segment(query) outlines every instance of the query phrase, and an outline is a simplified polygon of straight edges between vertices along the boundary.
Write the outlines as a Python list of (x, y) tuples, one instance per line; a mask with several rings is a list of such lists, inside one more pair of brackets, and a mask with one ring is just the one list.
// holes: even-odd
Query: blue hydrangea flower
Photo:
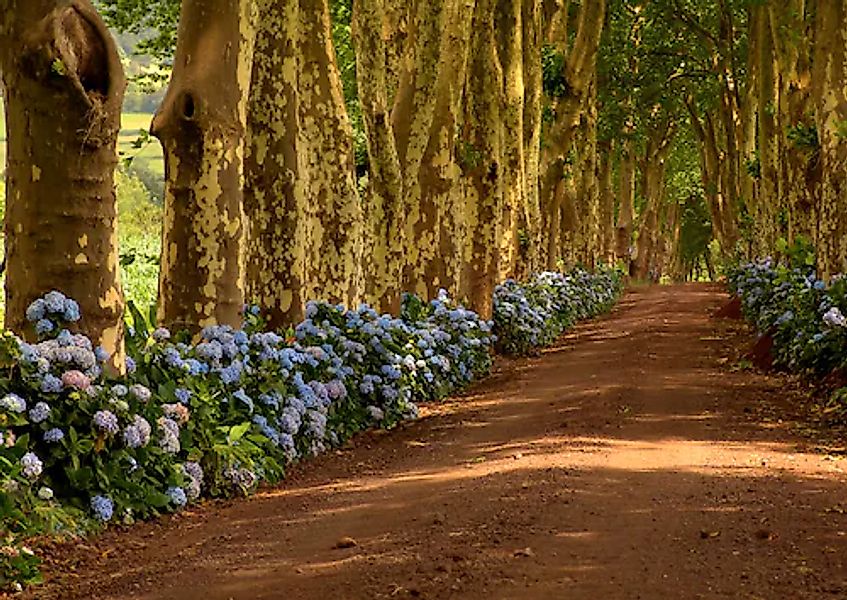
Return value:
[(27, 307), (25, 315), (27, 320), (34, 323), (44, 318), (46, 314), (46, 304), (42, 298), (38, 298)]
[(43, 469), (43, 465), (40, 459), (32, 452), (28, 452), (20, 459), (21, 469), (23, 476), (29, 479), (37, 479), (41, 474)]
[(134, 384), (130, 386), (129, 391), (132, 395), (141, 402), (145, 403), (149, 401), (152, 395), (151, 391), (145, 386), (140, 384)]
[(187, 497), (185, 492), (182, 488), (178, 487), (171, 487), (167, 489), (166, 494), (170, 499), (173, 504), (180, 508), (185, 506), (187, 502)]
[(81, 317), (79, 304), (74, 300), (69, 298), (65, 298), (64, 305), (62, 313), (62, 317), (64, 321), (71, 323), (79, 321)]
[(50, 443), (57, 443), (61, 441), (64, 437), (64, 432), (59, 428), (52, 428), (44, 433), (43, 438), (45, 442)]
[(131, 374), (135, 373), (137, 369), (137, 365), (134, 359), (128, 356), (127, 356), (125, 360), (125, 364), (127, 373)]
[(152, 332), (152, 337), (155, 341), (160, 343), (169, 340), (171, 337), (171, 333), (168, 329), (163, 327), (159, 327)]
[(96, 495), (91, 500), (91, 507), (94, 514), (97, 519), (104, 523), (110, 521), (112, 518), (114, 510), (114, 504), (112, 500), (107, 497), (100, 495)]
[(180, 403), (184, 404), (188, 404), (190, 400), (192, 394), (189, 390), (182, 388), (177, 388), (174, 392), (175, 397)]
[[(108, 361), (110, 357), (110, 354), (103, 346), (99, 346), (95, 348), (94, 352), (96, 360), (101, 363)], [(131, 360), (128, 356), (126, 360)]]
[(64, 313), (65, 305), (67, 299), (65, 295), (58, 291), (54, 291), (48, 292), (44, 297), (44, 301), (48, 312), (54, 314), (60, 314)]
[(54, 323), (50, 320), (45, 318), (38, 321), (35, 326), (35, 330), (38, 335), (44, 335), (53, 331), (55, 327)]
[(50, 374), (45, 374), (42, 380), (41, 385), (41, 389), (43, 393), (57, 393), (61, 392), (63, 388), (63, 384), (61, 379)]
[(49, 405), (44, 402), (38, 402), (29, 412), (29, 418), (31, 422), (37, 424), (43, 422), (49, 417), (51, 410)]
[(21, 414), (26, 411), (27, 405), (25, 400), (16, 394), (10, 393), (0, 399), (0, 408), (8, 411)]
[(124, 443), (128, 448), (135, 449), (144, 447), (149, 443), (152, 429), (148, 421), (139, 415), (135, 415), (133, 419), (132, 423), (125, 428), (123, 434)]

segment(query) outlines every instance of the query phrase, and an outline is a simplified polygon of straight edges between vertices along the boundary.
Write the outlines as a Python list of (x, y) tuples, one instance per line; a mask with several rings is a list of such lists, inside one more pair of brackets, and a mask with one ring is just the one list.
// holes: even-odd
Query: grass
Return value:
[(122, 128), (118, 140), (118, 152), (121, 157), (131, 157), (134, 168), (147, 170), (159, 177), (164, 177), (164, 164), (161, 146), (156, 139), (152, 140), (140, 149), (135, 149), (133, 145), (143, 131), (149, 131), (153, 115), (146, 113), (123, 113), (122, 118)]

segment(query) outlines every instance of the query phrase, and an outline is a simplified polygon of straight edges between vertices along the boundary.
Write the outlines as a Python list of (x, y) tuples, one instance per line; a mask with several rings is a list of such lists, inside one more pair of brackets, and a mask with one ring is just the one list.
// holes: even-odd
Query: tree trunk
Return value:
[(493, 293), (499, 277), (501, 222), (508, 210), (504, 210), (503, 125), (501, 118), (501, 108), (504, 104), (503, 75), (498, 56), (494, 26), (494, 0), (477, 0), (472, 29), (472, 39), (465, 94), (464, 127), (463, 141), (465, 148), (473, 148), (473, 160), (468, 157), (463, 165), (464, 198), (467, 230), (466, 249), (464, 253), (467, 270), (467, 295), (471, 309), (477, 312), (484, 319), (491, 319), (493, 312)]
[(300, 48), (303, 53), (303, 62), (299, 80), (300, 133), (306, 149), (307, 189), (310, 220), (314, 223), (310, 248), (309, 270), (310, 298), (355, 307), (361, 300), (363, 288), (362, 255), (363, 215), (357, 187), (351, 125), (346, 110), (341, 82), (332, 41), (328, 0), (300, 0)]
[(633, 228), (635, 213), (634, 199), (635, 191), (635, 156), (631, 139), (627, 137), (623, 140), (618, 180), (618, 190), (619, 212), (616, 230), (616, 240), (617, 256), (619, 260), (624, 260), (627, 266), (632, 258)]
[(519, 233), (527, 199), (527, 194), (524, 118), (526, 89), (524, 83), (524, 39), (523, 9), (525, 3), (521, 0), (498, 0), (497, 5), (496, 29), (499, 55), (503, 74), (502, 86), (503, 90), (502, 139), (504, 156), (501, 165), (504, 196), (502, 207), (500, 245), (500, 265), (499, 280), (515, 276), (519, 258)]
[(522, 21), (524, 96), (523, 131), (524, 149), (524, 177), (525, 187), (523, 209), (519, 215), (518, 227), (518, 257), (515, 275), (527, 276), (529, 272), (539, 267), (542, 254), (541, 239), (540, 165), (541, 155), (542, 97), (543, 86), (541, 58), (542, 36), (542, 19), (541, 0), (522, 0)]
[[(567, 162), (572, 149), (574, 139), (580, 126), (586, 101), (590, 94), (596, 71), (596, 58), (605, 17), (606, 5), (605, 0), (585, 2), (580, 5), (577, 21), (577, 28), (572, 46), (566, 53), (564, 77), (568, 88), (567, 94), (555, 103), (555, 120), (546, 133), (541, 166), (542, 179), (545, 183), (541, 189), (555, 194), (557, 177), (561, 176), (562, 164)], [(567, 28), (567, 5), (561, 5), (559, 9), (559, 26), (550, 26), (555, 45), (566, 48), (569, 39)], [(542, 199), (541, 206), (551, 206), (557, 203), (551, 199)], [(578, 235), (575, 242), (585, 243), (585, 236)]]
[(647, 200), (642, 213), (637, 240), (637, 255), (634, 274), (637, 279), (646, 279), (654, 275), (657, 264), (656, 258), (661, 222), (660, 218), (664, 196), (665, 174), (665, 160), (673, 138), (673, 130), (668, 124), (657, 127), (651, 134), (642, 164), (642, 192)]
[(816, 122), (820, 143), (821, 169), (822, 174), (820, 208), (817, 218), (820, 229), (817, 241), (819, 274), (827, 278), (837, 273), (847, 273), (847, 97), (844, 92), (847, 82), (847, 0), (833, 0), (818, 3), (817, 26), (813, 82), (816, 87), (813, 91), (816, 108)]
[(165, 202), (159, 294), (159, 321), (169, 327), (194, 331), (211, 324), (240, 325), (244, 296), (242, 181), (246, 118), (255, 32), (252, 0), (185, 0), (182, 5), (177, 47), (172, 78), (167, 94), (153, 121), (151, 132), (161, 140), (165, 155)]
[(124, 366), (123, 333), (124, 301), (120, 283), (115, 194), (113, 176), (117, 161), (116, 146), (125, 82), (122, 66), (112, 37), (89, 0), (58, 1), (36, 0), (4, 0), (0, 5), (0, 53), (8, 134), (7, 151), (5, 232), (7, 244), (6, 326), (32, 339), (33, 333), (24, 315), (29, 302), (54, 288), (79, 301), (82, 317), (78, 329), (111, 353), (113, 366), (120, 371)]
[[(456, 140), (459, 126), (463, 86), (468, 60), (468, 44), (474, 4), (472, 0), (446, 0), (441, 11), (441, 44), (434, 85), (431, 89), (434, 99), (433, 113), (427, 130), (417, 130), (423, 124), (412, 118), (410, 141), (404, 153), (407, 209), (406, 213), (404, 289), (432, 299), (442, 287), (454, 296), (458, 293), (462, 274), (461, 253), (462, 215), (458, 203), (462, 190), (458, 183), (459, 166), (456, 161)], [(468, 160), (473, 149), (459, 148), (462, 162)], [(421, 3), (431, 12), (430, 3)], [(422, 78), (424, 73), (415, 73), (416, 78)]]
[(402, 212), (403, 182), (399, 158), (391, 125), (388, 105), (389, 99), (387, 45), (384, 40), (382, 18), (385, 8), (385, 0), (356, 0), (353, 9), (353, 36), (356, 46), (358, 87), (367, 142), (370, 168), (365, 211), (368, 225), (369, 251), (364, 255), (366, 272), (365, 294), (367, 301), (387, 312), (397, 313), (400, 305), (400, 275), (402, 266), (403, 228)]
[(760, 202), (755, 217), (754, 238), (760, 241), (756, 254), (765, 255), (773, 251), (779, 234), (777, 219), (781, 198), (779, 186), (779, 150), (777, 113), (776, 108), (779, 104), (777, 73), (774, 55), (774, 38), (766, 6), (759, 6), (752, 10), (759, 11), (758, 22), (759, 73), (760, 77), (758, 113), (759, 123), (758, 144), (761, 178)]
[(302, 321), (309, 296), (307, 265), (312, 224), (308, 215), (308, 184), (307, 155), (300, 131), (298, 79), (303, 60), (300, 39), (298, 0), (259, 0), (259, 17), (248, 111), (245, 168), (244, 205), (247, 219), (246, 254), (247, 261), (246, 286), (248, 298), (262, 306), (272, 327), (277, 328)]
[(614, 195), (612, 187), (612, 171), (613, 141), (604, 140), (598, 143), (597, 150), (598, 172), (599, 218), (599, 237), (598, 256), (603, 265), (614, 265), (615, 259), (615, 230), (614, 207)]

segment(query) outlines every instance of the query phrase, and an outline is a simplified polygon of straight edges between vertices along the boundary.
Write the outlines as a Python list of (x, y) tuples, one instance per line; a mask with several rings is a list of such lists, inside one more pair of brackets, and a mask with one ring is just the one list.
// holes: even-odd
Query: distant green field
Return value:
[[(140, 169), (145, 169), (163, 177), (164, 169), (161, 147), (157, 141), (153, 141), (141, 150), (137, 150), (132, 147), (133, 142), (137, 139), (141, 129), (149, 130), (153, 115), (144, 113), (124, 113), (122, 117), (122, 129), (118, 141), (118, 150), (121, 156), (133, 156), (135, 166)], [(6, 141), (5, 116), (0, 105), (0, 171), (5, 171)]]

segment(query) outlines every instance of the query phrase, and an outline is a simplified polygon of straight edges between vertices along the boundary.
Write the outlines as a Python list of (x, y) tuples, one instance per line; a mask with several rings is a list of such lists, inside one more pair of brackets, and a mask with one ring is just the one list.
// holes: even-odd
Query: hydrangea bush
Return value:
[[(107, 523), (127, 523), (180, 509), (199, 498), (250, 493), (261, 482), (281, 479), (287, 464), (340, 445), (354, 433), (372, 427), (388, 428), (417, 415), (419, 402), (444, 398), (489, 373), (497, 330), (504, 350), (522, 349), (554, 339), (568, 324), (606, 309), (620, 290), (620, 279), (609, 273), (594, 276), (581, 271), (565, 276), (543, 272), (524, 287), (512, 281), (499, 288), (495, 300), (495, 324), (456, 304), (444, 292), (430, 302), (406, 295), (399, 316), (381, 315), (365, 304), (354, 310), (326, 303), (309, 302), (304, 322), (284, 332), (268, 331), (257, 307), (245, 307), (243, 329), (218, 326), (204, 328), (197, 336), (149, 326), (150, 319), (131, 306), (132, 325), (127, 332), (126, 374), (119, 377), (108, 374), (108, 354), (72, 329), (80, 317), (78, 304), (55, 291), (33, 302), (26, 314), (39, 341), (30, 344), (7, 332), (0, 335), (0, 515), (6, 534), (0, 541), (0, 588), (38, 580), (37, 559), (21, 542), (37, 533), (77, 535)], [(519, 306), (517, 319), (507, 319), (511, 302)]]
[[(837, 276), (826, 282), (817, 277), (812, 267), (803, 264), (799, 266), (783, 265), (768, 258), (739, 265), (730, 271), (728, 279), (731, 291), (740, 297), (744, 314), (760, 333), (772, 336), (774, 342), (772, 352), (774, 365), (784, 369), (799, 372), (819, 378), (837, 371), (844, 375), (847, 364), (847, 279)], [(843, 389), (835, 394), (829, 410), (843, 417), (847, 416), (847, 395)]]
[(553, 272), (541, 272), (523, 284), (511, 279), (495, 288), (494, 303), (494, 329), (497, 339), (497, 350), (505, 354), (518, 355), (530, 355), (551, 344), (566, 330), (579, 320), (585, 319), (607, 311), (618, 299), (623, 289), (623, 278), (620, 272), (613, 270), (602, 270), (597, 273), (591, 273), (581, 269), (577, 269), (568, 274)]

